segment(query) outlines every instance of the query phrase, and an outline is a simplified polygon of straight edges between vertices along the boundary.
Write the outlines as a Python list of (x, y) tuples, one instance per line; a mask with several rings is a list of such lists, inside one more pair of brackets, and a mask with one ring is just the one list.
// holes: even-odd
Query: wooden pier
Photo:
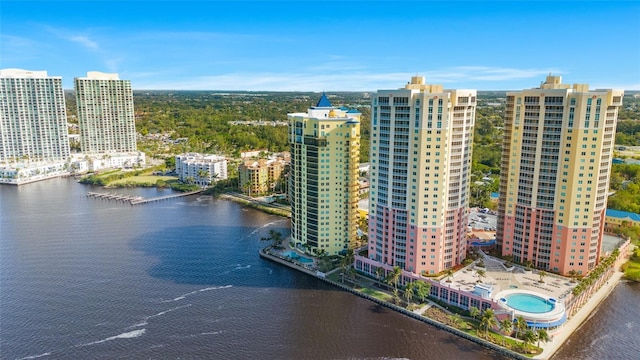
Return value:
[(188, 192), (169, 195), (151, 198), (145, 198), (141, 196), (135, 196), (118, 194), (104, 193), (91, 192), (87, 192), (87, 197), (106, 200), (113, 200), (121, 202), (128, 203), (131, 205), (136, 205), (159, 201), (174, 198), (187, 196), (199, 193), (203, 191), (202, 189), (191, 192)]

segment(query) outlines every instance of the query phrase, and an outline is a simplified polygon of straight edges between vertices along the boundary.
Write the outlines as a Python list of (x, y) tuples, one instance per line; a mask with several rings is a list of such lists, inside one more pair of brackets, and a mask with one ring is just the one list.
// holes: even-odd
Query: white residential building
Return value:
[(79, 127), (80, 131), (81, 151), (86, 154), (126, 153), (137, 151), (133, 96), (130, 80), (120, 80), (117, 74), (110, 74), (92, 71), (87, 73), (87, 77), (74, 79), (76, 94)]
[(227, 160), (222, 156), (212, 154), (208, 155), (196, 153), (188, 153), (175, 156), (176, 168), (176, 172), (181, 182), (191, 182), (203, 186), (209, 185), (219, 180), (227, 179), (228, 175), (227, 168)]
[(7, 163), (23, 159), (36, 162), (66, 161), (70, 154), (65, 103), (61, 81), (61, 77), (48, 76), (46, 71), (32, 71), (17, 69), (2, 69), (0, 75), (0, 162)]
[(62, 175), (66, 172), (65, 165), (68, 160), (70, 152), (65, 101), (60, 77), (47, 75), (47, 71), (33, 71), (18, 69), (2, 69), (0, 73), (0, 183), (20, 184)]

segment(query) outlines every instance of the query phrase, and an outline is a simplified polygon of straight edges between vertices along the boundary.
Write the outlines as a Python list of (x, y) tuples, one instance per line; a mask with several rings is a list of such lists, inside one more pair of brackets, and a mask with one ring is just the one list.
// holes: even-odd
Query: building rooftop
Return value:
[(640, 214), (611, 209), (606, 209), (606, 215), (607, 217), (611, 217), (623, 219), (628, 218), (632, 220), (632, 221), (636, 221), (640, 222)]
[(320, 107), (332, 107), (332, 105), (331, 103), (324, 92), (323, 92), (321, 97), (317, 103), (315, 107), (317, 108)]

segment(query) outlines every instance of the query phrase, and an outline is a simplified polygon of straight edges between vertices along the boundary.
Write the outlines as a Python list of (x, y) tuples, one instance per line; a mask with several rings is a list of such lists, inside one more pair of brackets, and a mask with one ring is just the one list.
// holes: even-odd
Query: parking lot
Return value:
[(469, 215), (469, 224), (472, 228), (490, 230), (495, 230), (497, 227), (497, 217), (495, 213), (489, 212), (482, 212), (482, 209), (471, 209)]

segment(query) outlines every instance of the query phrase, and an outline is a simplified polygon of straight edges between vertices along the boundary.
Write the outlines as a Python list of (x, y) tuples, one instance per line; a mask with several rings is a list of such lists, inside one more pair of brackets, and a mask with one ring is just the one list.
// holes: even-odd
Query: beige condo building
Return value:
[(468, 215), (470, 171), (476, 103), (476, 90), (467, 89), (445, 90), (442, 85), (425, 84), (423, 77), (415, 76), (404, 88), (389, 90), (380, 90), (372, 97), (372, 110), (370, 155), (369, 226), (368, 259), (363, 260), (363, 271), (373, 273), (376, 268), (382, 266), (388, 269), (396, 266), (405, 271), (416, 274), (435, 274), (460, 264), (465, 257), (467, 248), (466, 233)]
[(510, 255), (520, 263), (532, 262), (535, 267), (564, 274), (575, 271), (579, 274), (586, 274), (598, 263), (601, 249), (618, 111), (622, 104), (623, 90), (590, 90), (586, 84), (562, 84), (561, 77), (549, 75), (539, 88), (507, 93), (501, 172), (497, 241), (503, 255)]
[(334, 255), (353, 247), (357, 229), (358, 177), (360, 138), (360, 113), (354, 110), (347, 111), (332, 106), (324, 93), (317, 104), (305, 113), (296, 113), (288, 114), (291, 161), (291, 170), (289, 180), (289, 195), (292, 213), (291, 224), (291, 240), (298, 246), (313, 254), (325, 253), (329, 255)]

